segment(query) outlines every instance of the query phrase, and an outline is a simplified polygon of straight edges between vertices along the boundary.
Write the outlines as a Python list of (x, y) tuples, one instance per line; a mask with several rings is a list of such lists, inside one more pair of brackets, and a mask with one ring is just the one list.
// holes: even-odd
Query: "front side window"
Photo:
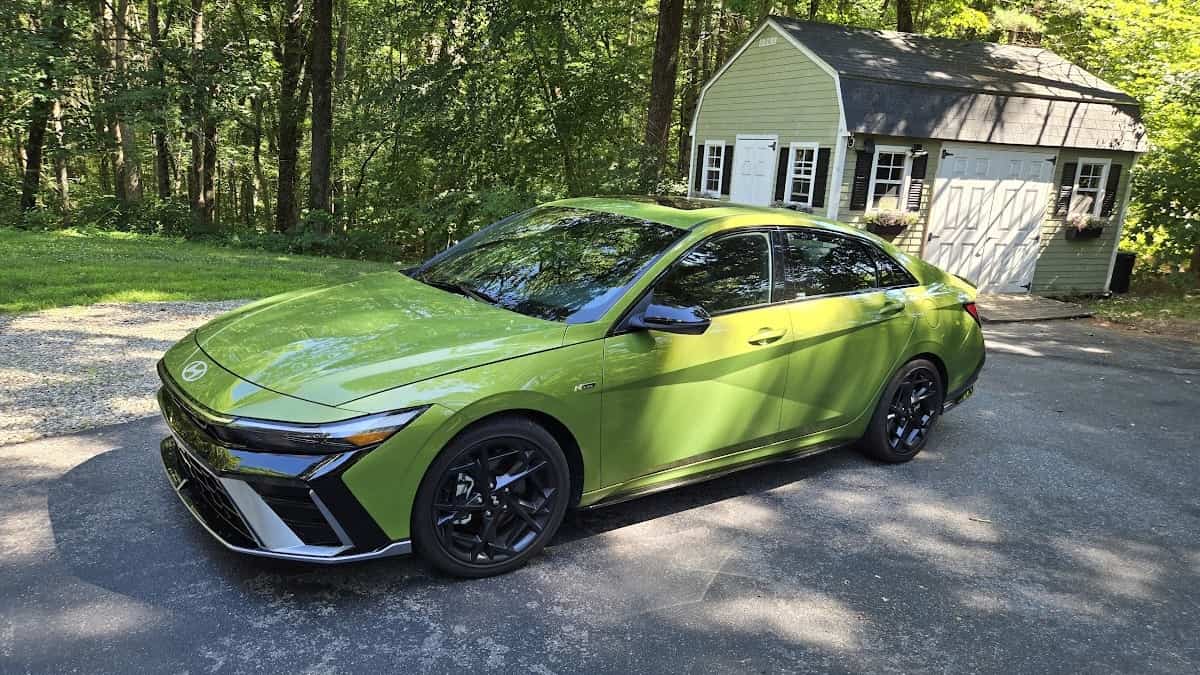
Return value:
[(908, 150), (902, 147), (880, 146), (876, 150), (870, 187), (870, 210), (900, 210), (902, 197), (909, 167)]
[(710, 195), (719, 196), (721, 191), (722, 175), (724, 163), (724, 143), (720, 141), (706, 141), (705, 145), (704, 170), (704, 192)]
[(793, 143), (791, 147), (791, 159), (788, 179), (787, 202), (807, 207), (811, 207), (813, 203), (818, 146), (814, 144), (807, 144)]
[(768, 234), (754, 232), (723, 237), (707, 242), (682, 257), (655, 286), (653, 293), (657, 303), (683, 307), (700, 306), (711, 314), (770, 303), (771, 288), (770, 249)]
[(1099, 217), (1109, 165), (1106, 160), (1084, 160), (1078, 162), (1077, 174), (1074, 190), (1072, 195), (1070, 211), (1071, 215), (1082, 214)]
[(787, 299), (864, 291), (877, 287), (876, 268), (872, 253), (865, 245), (841, 236), (802, 230), (785, 232), (787, 262), (785, 269)]
[(496, 224), (463, 241), (414, 270), (410, 275), (425, 283), (473, 297), (519, 313), (543, 319), (577, 323), (597, 320), (623, 293), (636, 276), (686, 232), (670, 226), (621, 215), (562, 207), (538, 208)]

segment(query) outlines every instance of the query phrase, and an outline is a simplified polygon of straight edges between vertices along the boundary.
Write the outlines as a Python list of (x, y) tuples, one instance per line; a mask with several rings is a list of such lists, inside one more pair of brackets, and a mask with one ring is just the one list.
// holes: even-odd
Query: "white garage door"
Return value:
[(1040, 228), (1047, 207), (1055, 156), (1053, 152), (1002, 149), (989, 146), (945, 145), (935, 181), (925, 257), (935, 265), (973, 281), (983, 290), (994, 292), (1028, 292), (1032, 280), (1037, 256)]

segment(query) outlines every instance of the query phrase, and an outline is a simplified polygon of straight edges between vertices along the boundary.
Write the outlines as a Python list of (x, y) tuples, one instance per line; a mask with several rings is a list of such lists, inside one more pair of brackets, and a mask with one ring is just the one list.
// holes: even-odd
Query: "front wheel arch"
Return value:
[(583, 491), (585, 468), (579, 443), (569, 428), (557, 418), (543, 411), (525, 408), (516, 408), (490, 413), (472, 421), (462, 428), (443, 444), (442, 448), (446, 447), (458, 437), (478, 427), (504, 417), (521, 417), (529, 420), (542, 427), (555, 438), (567, 460), (570, 479), (570, 498), (568, 504), (573, 507), (579, 503)]

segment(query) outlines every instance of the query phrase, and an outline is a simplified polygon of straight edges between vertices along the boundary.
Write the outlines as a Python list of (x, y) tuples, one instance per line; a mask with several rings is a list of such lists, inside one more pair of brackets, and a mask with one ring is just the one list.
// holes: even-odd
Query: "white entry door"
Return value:
[(764, 206), (771, 204), (775, 170), (777, 139), (773, 137), (745, 137), (739, 136), (736, 140), (733, 159), (730, 200), (736, 203)]
[(1040, 229), (1047, 208), (1053, 173), (1055, 154), (1047, 151), (1015, 150), (973, 145), (946, 145), (943, 149), (935, 183), (924, 257), (935, 265), (973, 281), (983, 291), (1015, 293), (1028, 292), (1032, 281), (1039, 247)]

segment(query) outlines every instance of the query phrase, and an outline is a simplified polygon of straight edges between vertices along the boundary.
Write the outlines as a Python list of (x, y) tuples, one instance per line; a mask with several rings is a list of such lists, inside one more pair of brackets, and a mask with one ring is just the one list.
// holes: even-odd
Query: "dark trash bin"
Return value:
[(1131, 276), (1136, 258), (1136, 254), (1128, 252), (1118, 252), (1109, 285), (1109, 290), (1114, 293), (1125, 293), (1129, 291)]

